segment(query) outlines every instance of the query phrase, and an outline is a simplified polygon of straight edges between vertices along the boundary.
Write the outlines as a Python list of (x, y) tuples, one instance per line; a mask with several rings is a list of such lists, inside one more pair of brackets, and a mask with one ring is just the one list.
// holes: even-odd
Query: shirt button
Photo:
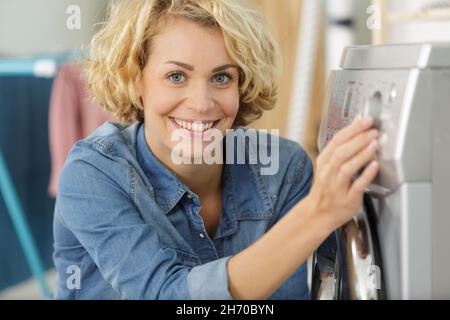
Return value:
[(205, 238), (205, 235), (202, 233), (200, 233), (199, 236), (202, 240), (203, 239)]
[(189, 194), (187, 194), (187, 197), (190, 199), (192, 199), (192, 196)]

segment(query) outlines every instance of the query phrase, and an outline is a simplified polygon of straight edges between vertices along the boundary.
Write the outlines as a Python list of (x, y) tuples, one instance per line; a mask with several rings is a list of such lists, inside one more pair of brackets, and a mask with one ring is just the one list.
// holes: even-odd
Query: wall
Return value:
[(386, 9), (385, 30), (382, 41), (385, 43), (402, 43), (425, 42), (450, 42), (450, 0), (382, 0), (383, 5)]
[[(273, 34), (277, 40), (281, 48), (283, 59), (283, 68), (282, 75), (279, 80), (279, 98), (276, 106), (273, 110), (265, 112), (262, 118), (253, 123), (252, 127), (264, 129), (280, 129), (280, 134), (285, 137), (289, 103), (291, 94), (294, 64), (296, 51), (301, 12), (301, 0), (283, 0), (282, 5), (277, 1), (269, 0), (252, 0), (253, 4), (257, 7), (261, 9)], [(316, 138), (322, 106), (322, 99), (325, 80), (324, 69), (324, 59), (323, 32), (319, 32), (320, 35), (318, 52), (311, 105), (311, 111), (306, 132), (306, 138), (302, 145), (311, 156), (314, 156), (316, 152)]]
[[(107, 0), (16, 0), (0, 0), (0, 56), (5, 55), (24, 56), (36, 54), (58, 53), (62, 51), (73, 50), (77, 49), (83, 44), (87, 44), (94, 33), (93, 23), (102, 20), (104, 16)], [(66, 13), (68, 5), (77, 5), (81, 10), (81, 30), (69, 30), (66, 26), (66, 21), (70, 15)]]

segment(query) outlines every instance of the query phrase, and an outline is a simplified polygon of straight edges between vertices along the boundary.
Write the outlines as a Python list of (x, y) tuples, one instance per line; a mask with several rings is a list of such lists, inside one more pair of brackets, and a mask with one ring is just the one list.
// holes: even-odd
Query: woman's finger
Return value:
[(334, 152), (337, 147), (349, 140), (359, 133), (372, 127), (373, 125), (373, 117), (368, 117), (362, 118), (358, 117), (353, 120), (353, 122), (340, 130), (334, 136), (325, 148), (322, 153), (321, 158), (324, 163), (330, 161), (331, 156)]
[(365, 190), (376, 176), (378, 172), (379, 167), (379, 163), (374, 159), (364, 170), (362, 174), (353, 182), (349, 190), (348, 194), (351, 199), (356, 200), (361, 198)]
[(378, 130), (372, 129), (367, 132), (360, 133), (354, 137), (349, 141), (343, 144), (336, 149), (334, 153), (331, 157), (330, 165), (332, 171), (338, 173), (339, 169), (348, 161), (354, 157), (359, 153), (372, 142), (378, 138), (379, 134)]
[(359, 171), (369, 162), (374, 159), (376, 153), (379, 147), (379, 144), (377, 140), (373, 140), (367, 147), (361, 150), (353, 157), (346, 162), (341, 166), (337, 175), (337, 184), (339, 188), (345, 188), (347, 189), (350, 183), (353, 176)]

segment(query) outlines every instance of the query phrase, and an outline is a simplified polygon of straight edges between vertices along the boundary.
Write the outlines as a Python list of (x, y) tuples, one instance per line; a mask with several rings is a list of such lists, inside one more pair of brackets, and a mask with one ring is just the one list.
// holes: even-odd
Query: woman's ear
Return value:
[(143, 98), (142, 98), (144, 90), (143, 89), (143, 85), (142, 76), (140, 75), (136, 81), (135, 84), (136, 95), (138, 98), (142, 108), (144, 107), (144, 105)]

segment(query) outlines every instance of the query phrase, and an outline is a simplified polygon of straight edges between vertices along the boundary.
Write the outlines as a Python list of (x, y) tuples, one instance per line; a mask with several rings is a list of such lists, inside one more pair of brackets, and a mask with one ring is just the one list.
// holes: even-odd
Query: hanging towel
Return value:
[(86, 137), (98, 127), (106, 121), (113, 120), (113, 117), (102, 109), (100, 105), (91, 99), (85, 78), (80, 67), (74, 64), (66, 64), (61, 66), (55, 79), (53, 85), (49, 113), (49, 133), (51, 160), (52, 166), (49, 186), (48, 191), (52, 197), (56, 197), (58, 180), (61, 171), (68, 153), (75, 142)]

